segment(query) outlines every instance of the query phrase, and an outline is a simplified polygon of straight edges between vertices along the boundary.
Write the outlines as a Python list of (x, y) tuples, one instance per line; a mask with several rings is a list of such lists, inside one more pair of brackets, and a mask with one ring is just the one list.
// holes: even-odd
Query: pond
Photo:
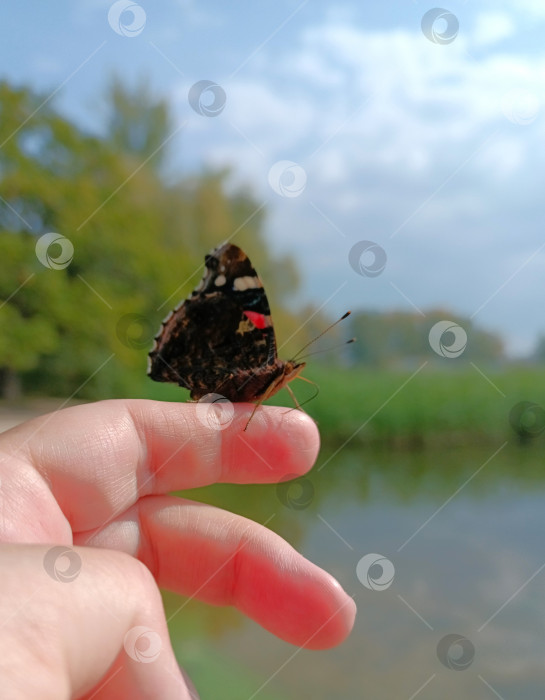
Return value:
[(217, 504), (264, 523), (274, 529), (310, 559), (332, 573), (359, 605), (354, 632), (342, 646), (326, 651), (304, 651), (279, 640), (232, 609), (215, 608), (165, 595), (173, 642), (180, 663), (191, 673), (203, 700), (220, 697), (224, 700), (294, 700), (302, 697), (387, 700), (394, 698), (489, 700), (493, 698), (525, 700), (543, 696), (545, 678), (545, 470), (543, 446), (499, 443), (473, 448), (447, 448), (443, 451), (409, 452), (362, 449), (323, 450), (314, 471), (288, 488), (221, 485), (193, 492), (195, 498)]

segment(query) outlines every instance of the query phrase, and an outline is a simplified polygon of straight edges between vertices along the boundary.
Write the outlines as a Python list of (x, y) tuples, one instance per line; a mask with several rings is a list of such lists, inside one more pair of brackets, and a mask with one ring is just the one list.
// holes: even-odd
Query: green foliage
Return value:
[(107, 125), (108, 142), (121, 154), (134, 157), (138, 165), (147, 158), (153, 155), (152, 165), (158, 167), (164, 161), (166, 150), (161, 148), (165, 139), (175, 130), (167, 103), (163, 100), (155, 100), (148, 80), (142, 78), (134, 90), (128, 91), (117, 75), (112, 81), (107, 95), (106, 106), (108, 114)]
[[(195, 286), (201, 276), (204, 253), (228, 237), (246, 249), (265, 276), (273, 266), (261, 233), (263, 214), (258, 205), (244, 192), (227, 195), (225, 185), (226, 173), (206, 174), (166, 186), (158, 172), (156, 157), (145, 163), (147, 156), (169, 137), (170, 120), (166, 103), (152, 100), (145, 86), (140, 86), (134, 94), (126, 93), (118, 81), (110, 92), (111, 116), (107, 137), (100, 139), (84, 133), (28, 89), (16, 89), (4, 82), (0, 84), (0, 175), (3, 201), (0, 205), (0, 328), (0, 380), (17, 372), (28, 392), (93, 398), (132, 395), (145, 379), (146, 357), (162, 318)], [(55, 232), (68, 239), (74, 248), (73, 261), (62, 269), (52, 269), (39, 261), (34, 250), (38, 239), (47, 232)], [(46, 252), (55, 260), (61, 249), (54, 243)], [(278, 288), (271, 273), (269, 289), (274, 296)]]
[[(470, 319), (460, 317), (444, 310), (432, 310), (427, 312), (425, 317), (415, 313), (396, 312), (388, 313), (358, 312), (353, 314), (351, 322), (353, 334), (359, 341), (350, 347), (350, 355), (354, 361), (363, 364), (382, 367), (398, 367), (417, 362), (422, 359), (430, 359), (429, 331), (437, 322), (447, 319), (460, 326), (465, 330), (468, 340), (464, 355), (464, 360), (493, 362), (503, 359), (503, 347), (501, 339), (493, 334), (475, 327)], [(447, 363), (452, 360), (438, 357), (432, 357), (435, 363)], [(448, 346), (450, 341), (445, 337), (444, 342)]]
[[(320, 395), (304, 407), (317, 421), (325, 443), (337, 444), (349, 439), (352, 446), (373, 444), (414, 448), (503, 441), (517, 442), (517, 437), (509, 422), (510, 411), (518, 402), (531, 401), (543, 406), (545, 402), (542, 389), (545, 377), (545, 370), (537, 368), (511, 367), (502, 371), (485, 370), (485, 377), (466, 363), (456, 371), (437, 371), (429, 364), (411, 378), (417, 367), (406, 371), (399, 371), (355, 368), (333, 370), (312, 366), (304, 374), (320, 386)], [(544, 432), (532, 442), (545, 441)], [(299, 386), (292, 386), (299, 397)]]

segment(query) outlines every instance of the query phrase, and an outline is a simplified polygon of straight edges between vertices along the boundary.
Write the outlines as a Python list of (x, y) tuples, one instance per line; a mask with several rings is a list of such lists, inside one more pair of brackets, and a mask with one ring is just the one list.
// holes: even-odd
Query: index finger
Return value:
[[(233, 420), (224, 430), (212, 427), (198, 417), (199, 404), (162, 402), (143, 400), (109, 400), (69, 408), (32, 420), (5, 433), (0, 442), (2, 449), (33, 465), (46, 479), (58, 503), (74, 530), (87, 530), (129, 507), (142, 496), (198, 487), (217, 482), (244, 483), (274, 483), (305, 473), (314, 464), (319, 448), (318, 431), (313, 421), (303, 412), (262, 405), (256, 412), (247, 431), (243, 431), (253, 406), (233, 403)], [(4, 492), (7, 485), (3, 479)]]

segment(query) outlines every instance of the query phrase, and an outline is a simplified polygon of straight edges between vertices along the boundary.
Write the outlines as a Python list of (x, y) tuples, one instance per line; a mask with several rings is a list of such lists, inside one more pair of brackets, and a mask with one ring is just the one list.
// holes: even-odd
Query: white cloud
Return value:
[[(510, 0), (509, 4), (512, 6), (512, 13), (521, 17), (526, 17), (529, 15), (539, 18), (545, 18), (545, 4), (540, 0)], [(491, 4), (495, 4), (492, 0)]]
[(231, 123), (243, 132), (264, 151), (272, 150), (276, 151), (283, 150), (288, 154), (293, 147), (299, 143), (312, 127), (312, 123), (315, 119), (314, 106), (308, 96), (296, 91), (279, 90), (272, 82), (268, 84), (262, 79), (239, 81), (235, 80), (226, 86), (228, 104), (226, 114)]
[[(450, 162), (452, 170), (479, 148), (494, 131), (535, 119), (539, 108), (536, 95), (545, 74), (545, 55), (532, 61), (500, 54), (477, 62), (468, 55), (462, 36), (451, 46), (436, 46), (420, 34), (398, 30), (391, 32), (371, 32), (345, 25), (321, 25), (305, 31), (299, 44), (271, 67), (252, 80), (236, 81), (229, 85), (227, 117), (240, 136), (214, 155), (239, 163), (256, 162), (255, 149), (260, 150), (266, 163), (282, 158), (305, 161), (318, 148), (318, 155), (310, 159), (309, 166), (317, 169), (315, 183), (345, 182), (347, 187), (360, 170), (374, 167), (406, 172), (407, 176), (434, 179), (438, 164), (446, 168), (438, 177), (447, 177)], [(507, 161), (490, 175), (503, 177), (522, 165), (527, 134), (512, 133)], [(320, 83), (321, 75), (326, 75), (325, 83)], [(538, 124), (533, 134), (542, 130)]]
[(319, 175), (321, 184), (325, 186), (331, 186), (346, 182), (348, 174), (348, 158), (346, 153), (341, 149), (331, 147), (327, 147), (320, 151), (312, 161), (313, 171)]
[[(532, 202), (545, 132), (542, 107), (545, 96), (545, 50), (530, 57), (510, 49), (496, 50), (497, 43), (513, 34), (515, 24), (507, 13), (489, 11), (476, 14), (470, 33), (460, 33), (450, 45), (435, 45), (418, 30), (373, 31), (338, 20), (305, 28), (284, 52), (263, 50), (260, 60), (225, 86), (229, 101), (221, 120), (203, 120), (198, 127), (210, 135), (208, 160), (217, 166), (236, 164), (239, 181), (251, 183), (260, 201), (268, 200), (270, 234), (299, 256), (312, 297), (341, 277), (346, 262), (343, 250), (362, 237), (378, 240), (391, 251), (391, 278), (418, 306), (446, 305), (469, 315), (514, 272), (510, 262), (529, 249), (529, 241), (543, 217), (539, 198)], [(302, 164), (309, 178), (302, 196), (284, 201), (270, 190), (266, 177), (271, 164), (285, 158)], [(498, 328), (505, 323), (501, 292), (479, 315), (478, 320)], [(518, 293), (519, 304), (532, 303), (536, 294), (523, 283), (535, 275), (537, 260), (525, 270)], [(528, 338), (524, 313), (510, 319), (514, 336)], [(333, 248), (339, 253), (329, 267), (318, 269), (317, 255)], [(472, 55), (472, 47), (478, 43), (482, 49), (478, 61)], [(329, 219), (325, 219), (309, 202), (314, 202)], [(351, 300), (338, 299), (344, 307)]]
[(504, 12), (490, 11), (492, 12), (481, 12), (477, 15), (471, 38), (473, 44), (477, 45), (482, 47), (492, 45), (504, 39), (511, 37), (515, 31), (515, 25), (511, 16)]

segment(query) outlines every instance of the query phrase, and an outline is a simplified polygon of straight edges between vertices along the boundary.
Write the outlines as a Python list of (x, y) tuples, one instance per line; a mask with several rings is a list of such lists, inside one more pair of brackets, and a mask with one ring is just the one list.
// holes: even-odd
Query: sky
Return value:
[(539, 0), (458, 0), (439, 7), (419, 0), (382, 3), (320, 0), (224, 3), (208, 0), (103, 1), (99, 0), (26, 1), (3, 6), (0, 27), (0, 76), (39, 90), (63, 113), (89, 131), (100, 133), (105, 119), (103, 92), (114, 73), (130, 86), (146, 76), (155, 93), (171, 102), (177, 134), (165, 145), (172, 174), (187, 174), (207, 168), (230, 167), (230, 187), (248, 187), (258, 206), (265, 206), (267, 241), (274, 252), (295, 255), (303, 282), (293, 306), (310, 301), (332, 316), (353, 309), (425, 313), (437, 308), (472, 319), (472, 323), (501, 335), (511, 356), (530, 354), (539, 333), (545, 333), (545, 188), (541, 179), (545, 168), (545, 4)]

